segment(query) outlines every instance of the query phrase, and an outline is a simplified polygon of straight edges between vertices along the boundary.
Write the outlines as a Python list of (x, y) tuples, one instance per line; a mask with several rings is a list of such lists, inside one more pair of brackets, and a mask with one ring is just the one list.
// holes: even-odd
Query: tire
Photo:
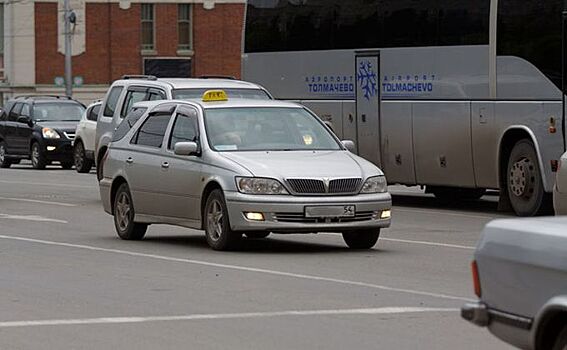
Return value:
[(536, 151), (532, 141), (528, 139), (524, 139), (517, 142), (511, 151), (507, 166), (506, 181), (507, 190), (510, 202), (513, 209), (516, 214), (524, 217), (537, 215), (544, 207), (544, 203), (545, 193)]
[(0, 142), (0, 168), (8, 168), (12, 165), (12, 161), (7, 158), (6, 153), (7, 153), (6, 149), (6, 145), (4, 141)]
[(354, 249), (370, 249), (375, 246), (379, 238), (380, 232), (380, 228), (376, 229), (371, 229), (355, 231), (345, 232), (342, 233), (343, 239), (349, 248)]
[(45, 154), (41, 149), (39, 143), (35, 142), (33, 142), (31, 148), (30, 157), (31, 159), (33, 168), (36, 169), (40, 170), (45, 169), (45, 168), (47, 164), (47, 160)]
[(461, 200), (467, 200), (469, 201), (478, 200), (486, 194), (486, 189), (478, 188), (479, 189), (471, 188), (445, 187), (434, 187), (428, 186), (427, 191), (428, 193), (432, 193), (436, 198), (444, 202), (453, 202)]
[(100, 181), (102, 180), (104, 176), (103, 169), (103, 162), (105, 154), (107, 151), (107, 149), (103, 149), (99, 152), (105, 152), (103, 153), (99, 153), (98, 163), (97, 161), (96, 166), (97, 179)]
[(60, 164), (63, 169), (67, 170), (72, 169), (72, 168), (74, 164), (73, 162), (68, 161), (66, 162), (61, 162)]
[(75, 144), (73, 151), (74, 163), (77, 173), (89, 173), (93, 165), (93, 161), (86, 158), (84, 147), (83, 143), (80, 141)]
[(262, 239), (268, 237), (270, 234), (270, 232), (249, 232), (245, 233), (246, 237), (250, 239)]
[(123, 183), (119, 187), (113, 200), (114, 204), (113, 209), (114, 222), (116, 231), (119, 237), (124, 240), (142, 240), (147, 230), (148, 225), (134, 222), (135, 212), (132, 197), (127, 184)]
[(555, 342), (552, 350), (567, 350), (567, 327), (565, 327), (559, 334)]
[(207, 242), (212, 249), (217, 250), (229, 250), (233, 249), (241, 238), (241, 234), (231, 230), (230, 225), (227, 208), (222, 190), (218, 189), (214, 189), (209, 195), (206, 202), (203, 218)]

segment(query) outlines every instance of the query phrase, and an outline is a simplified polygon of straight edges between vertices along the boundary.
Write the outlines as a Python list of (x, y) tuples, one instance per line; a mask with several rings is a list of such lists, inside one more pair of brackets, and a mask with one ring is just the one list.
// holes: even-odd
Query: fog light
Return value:
[(54, 146), (47, 146), (47, 150), (49, 151), (53, 151), (57, 148)]
[(382, 212), (380, 218), (383, 219), (389, 219), (391, 216), (391, 210), (385, 210), (383, 211)]
[(264, 215), (261, 213), (251, 212), (247, 212), (246, 214), (245, 212), (245, 216), (248, 220), (255, 221), (264, 221)]

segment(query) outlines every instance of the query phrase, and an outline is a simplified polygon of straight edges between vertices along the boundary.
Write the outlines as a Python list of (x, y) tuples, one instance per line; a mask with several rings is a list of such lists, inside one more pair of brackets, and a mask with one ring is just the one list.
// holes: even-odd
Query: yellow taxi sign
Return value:
[(209, 90), (204, 93), (202, 98), (203, 102), (209, 102), (224, 101), (228, 101), (228, 97), (225, 91), (221, 90)]

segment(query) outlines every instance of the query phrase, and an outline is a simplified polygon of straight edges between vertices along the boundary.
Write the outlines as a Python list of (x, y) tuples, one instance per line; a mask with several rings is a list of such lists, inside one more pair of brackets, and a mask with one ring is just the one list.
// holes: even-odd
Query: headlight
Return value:
[(360, 193), (382, 193), (387, 191), (387, 182), (385, 177), (383, 176), (374, 176), (376, 177), (372, 177), (368, 178), (364, 184)]
[(236, 180), (238, 190), (242, 193), (248, 194), (267, 195), (275, 195), (288, 194), (288, 192), (283, 186), (280, 182), (274, 179), (264, 178), (257, 178), (237, 177)]
[(43, 128), (42, 130), (42, 134), (44, 138), (51, 139), (55, 139), (60, 138), (60, 135), (54, 130), (50, 128)]

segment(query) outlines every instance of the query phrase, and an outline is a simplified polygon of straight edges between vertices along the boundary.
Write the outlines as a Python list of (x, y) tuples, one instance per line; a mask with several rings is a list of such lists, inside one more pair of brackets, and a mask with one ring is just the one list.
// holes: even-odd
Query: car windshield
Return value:
[(33, 118), (36, 121), (80, 121), (85, 109), (83, 106), (77, 103), (40, 103), (34, 105)]
[(210, 146), (217, 151), (283, 151), (306, 150), (341, 150), (340, 145), (332, 135), (317, 118), (304, 109), (300, 108), (277, 108), (246, 107), (242, 108), (229, 108), (207, 109), (205, 115), (205, 124)]
[[(230, 99), (246, 99), (267, 100), (271, 99), (269, 95), (263, 90), (259, 89), (223, 89), (227, 94)], [(205, 92), (212, 89), (198, 88), (192, 89), (177, 89), (172, 91), (173, 98), (182, 100), (193, 99), (201, 99)]]

